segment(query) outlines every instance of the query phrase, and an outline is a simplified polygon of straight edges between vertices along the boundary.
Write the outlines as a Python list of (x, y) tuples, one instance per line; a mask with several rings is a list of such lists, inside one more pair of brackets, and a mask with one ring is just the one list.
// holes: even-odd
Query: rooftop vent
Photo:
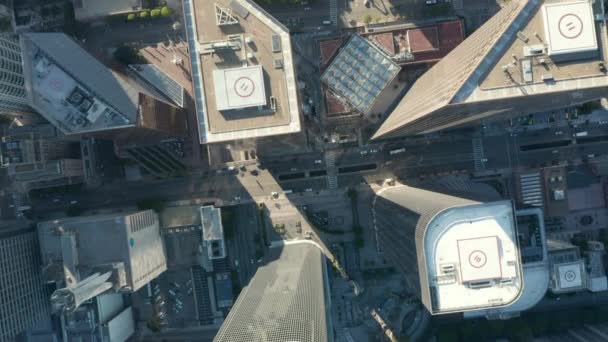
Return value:
[(521, 40), (526, 43), (530, 40), (529, 39), (522, 31), (520, 31), (517, 33), (517, 37)]
[(277, 34), (273, 34), (271, 40), (272, 38), (272, 51), (276, 53), (276, 52), (280, 52), (282, 51), (281, 40), (280, 36)]

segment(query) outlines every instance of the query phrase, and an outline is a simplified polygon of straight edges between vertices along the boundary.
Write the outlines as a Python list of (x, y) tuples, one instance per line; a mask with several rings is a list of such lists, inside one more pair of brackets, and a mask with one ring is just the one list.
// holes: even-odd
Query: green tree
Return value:
[(116, 60), (124, 65), (135, 64), (142, 64), (146, 63), (145, 59), (140, 55), (138, 51), (131, 47), (127, 45), (120, 45), (115, 51), (113, 55)]
[(133, 13), (129, 13), (131, 14), (128, 14), (127, 19), (129, 21), (133, 21), (136, 17), (137, 16)]
[(143, 11), (139, 13), (139, 17), (143, 19), (148, 18), (150, 16), (150, 12), (146, 10), (147, 11)]
[(372, 16), (370, 14), (366, 14), (366, 16), (365, 14), (362, 20), (363, 21), (365, 25), (369, 25), (369, 24), (372, 20)]
[(150, 12), (150, 16), (153, 18), (159, 17), (161, 14), (161, 10), (159, 9), (154, 9)]
[(174, 12), (168, 7), (166, 6), (161, 8), (161, 15), (165, 17), (169, 16)]

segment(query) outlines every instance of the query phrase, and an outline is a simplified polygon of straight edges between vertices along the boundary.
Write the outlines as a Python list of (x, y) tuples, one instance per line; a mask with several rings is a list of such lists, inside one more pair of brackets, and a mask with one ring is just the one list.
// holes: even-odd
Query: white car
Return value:
[(563, 133), (563, 131), (557, 131), (556, 130), (555, 135), (562, 135)]
[(359, 154), (364, 155), (368, 153), (368, 151), (367, 150), (363, 150), (359, 152), (361, 153)]
[(305, 192), (311, 192), (314, 190), (311, 188), (307, 188), (306, 187)]
[(78, 203), (78, 201), (74, 200), (73, 200), (69, 202), (71, 203), (69, 204), (74, 205)]
[(438, 1), (436, 0), (426, 0), (425, 3), (427, 5), (432, 5), (437, 4)]
[(320, 160), (315, 160), (315, 162), (313, 163), (318, 164), (322, 164), (322, 160), (318, 159)]

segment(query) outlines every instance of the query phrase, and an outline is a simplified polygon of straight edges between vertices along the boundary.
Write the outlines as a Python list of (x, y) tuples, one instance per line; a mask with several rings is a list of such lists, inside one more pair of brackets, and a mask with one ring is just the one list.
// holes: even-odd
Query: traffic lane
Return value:
[(279, 174), (292, 172), (306, 170), (320, 169), (325, 168), (325, 164), (324, 155), (321, 153), (313, 153), (311, 154), (301, 154), (290, 157), (270, 158), (260, 160), (260, 165), (264, 168), (271, 170), (275, 174)]

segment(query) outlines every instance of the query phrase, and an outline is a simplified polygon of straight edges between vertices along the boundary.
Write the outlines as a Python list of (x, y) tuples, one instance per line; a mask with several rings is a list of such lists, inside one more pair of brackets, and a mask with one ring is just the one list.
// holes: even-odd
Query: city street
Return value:
[[(586, 129), (578, 128), (574, 129), (564, 128), (519, 133), (512, 136), (474, 136), (470, 134), (454, 135), (426, 140), (416, 140), (349, 148), (335, 151), (336, 156), (335, 163), (338, 171), (337, 179), (339, 188), (378, 183), (387, 178), (397, 177), (404, 179), (433, 175), (442, 172), (496, 172), (523, 169), (583, 159), (595, 160), (602, 157), (608, 146), (608, 141), (596, 138), (606, 134), (606, 127), (595, 125)], [(316, 192), (327, 188), (326, 177), (322, 174), (326, 163), (319, 153), (292, 156), (288, 158), (282, 157), (263, 159), (258, 166), (248, 165), (245, 170), (212, 170), (202, 175), (145, 182), (123, 182), (108, 184), (76, 194), (65, 194), (64, 202), (54, 203), (51, 198), (33, 199), (37, 215), (44, 216), (53, 211), (63, 211), (66, 202), (77, 201), (82, 208), (94, 210), (107, 207), (124, 208), (134, 204), (139, 200), (152, 197), (160, 197), (170, 201), (193, 199), (225, 205), (237, 204), (253, 200), (258, 201), (271, 196), (273, 192), (281, 193), (286, 190), (297, 192)], [(556, 141), (565, 141), (563, 146), (546, 147), (542, 146), (522, 151), (522, 145), (552, 143)], [(573, 142), (572, 133), (587, 131), (586, 141)], [(373, 169), (349, 172), (348, 166), (372, 165)], [(389, 153), (402, 148), (406, 150), (396, 154)], [(297, 178), (284, 177), (295, 174)]]

